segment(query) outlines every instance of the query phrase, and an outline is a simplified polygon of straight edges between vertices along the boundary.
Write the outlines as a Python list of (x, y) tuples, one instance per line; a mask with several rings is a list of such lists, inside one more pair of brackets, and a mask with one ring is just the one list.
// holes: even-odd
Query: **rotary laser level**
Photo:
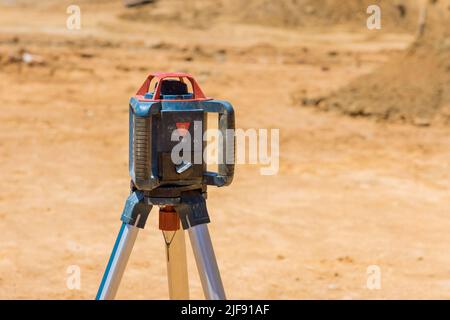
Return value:
[[(207, 226), (210, 221), (206, 205), (207, 185), (224, 186), (231, 184), (234, 172), (234, 131), (235, 127), (234, 112), (230, 103), (207, 98), (193, 77), (184, 73), (151, 73), (136, 94), (130, 99), (129, 116), (129, 171), (131, 178), (131, 193), (126, 202), (121, 218), (122, 224), (96, 298), (101, 299), (114, 299), (139, 229), (143, 229), (153, 204), (159, 206), (159, 227), (163, 233), (166, 247), (169, 289), (170, 299), (189, 299), (189, 293), (184, 235), (184, 229), (188, 230), (205, 297), (209, 299), (225, 299), (225, 294)], [(206, 144), (203, 138), (207, 125), (207, 113), (218, 113), (218, 127), (220, 131), (218, 172), (207, 172), (207, 163), (203, 155)], [(183, 147), (179, 153), (174, 151), (181, 143)], [(155, 81), (155, 88), (153, 92), (148, 91)], [(190, 93), (187, 81), (191, 85)]]

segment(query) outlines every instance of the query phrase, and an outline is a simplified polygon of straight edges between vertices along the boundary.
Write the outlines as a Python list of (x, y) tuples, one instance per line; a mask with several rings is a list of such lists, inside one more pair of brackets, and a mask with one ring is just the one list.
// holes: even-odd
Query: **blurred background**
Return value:
[[(208, 96), (230, 101), (236, 109), (237, 128), (280, 128), (280, 170), (276, 176), (261, 176), (258, 165), (238, 165), (233, 185), (225, 189), (209, 188), (210, 229), (228, 299), (340, 299), (449, 298), (450, 286), (450, 126), (450, 4), (449, 0), (415, 1), (316, 0), (246, 1), (155, 0), (143, 5), (131, 5), (136, 1), (104, 0), (40, 1), (0, 0), (0, 299), (94, 299), (119, 227), (121, 210), (129, 191), (128, 162), (128, 101), (151, 71), (180, 71), (192, 73)], [(117, 297), (123, 299), (163, 299), (168, 297), (164, 244), (154, 209), (134, 248)], [(189, 246), (188, 256), (192, 298), (204, 298)], [(381, 29), (367, 29), (368, 5), (377, 5), (381, 10)], [(378, 266), (381, 278), (380, 289), (368, 290), (369, 266)], [(67, 284), (72, 265), (80, 268), (81, 287), (72, 291)], [(79, 11), (79, 26), (73, 16)]]

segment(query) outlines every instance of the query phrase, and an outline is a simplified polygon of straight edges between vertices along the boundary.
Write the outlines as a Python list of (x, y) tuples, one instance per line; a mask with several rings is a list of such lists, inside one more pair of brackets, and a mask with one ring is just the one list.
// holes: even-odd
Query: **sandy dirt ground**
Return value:
[[(258, 165), (238, 165), (233, 184), (227, 188), (210, 188), (208, 203), (212, 221), (210, 228), (228, 299), (339, 299), (450, 298), (450, 128), (443, 126), (419, 127), (397, 124), (385, 124), (366, 119), (353, 118), (300, 106), (291, 98), (299, 92), (313, 96), (338, 89), (362, 74), (369, 73), (411, 42), (411, 35), (381, 32), (348, 32), (338, 29), (311, 30), (219, 23), (203, 28), (190, 28), (167, 21), (134, 22), (118, 17), (126, 11), (119, 2), (103, 1), (98, 6), (79, 0), (82, 10), (82, 30), (66, 30), (66, 0), (48, 5), (44, 2), (34, 6), (0, 5), (0, 299), (93, 299), (120, 225), (120, 214), (129, 191), (128, 162), (128, 100), (151, 70), (186, 71), (194, 74), (208, 96), (231, 101), (236, 110), (237, 126), (241, 128), (280, 128), (280, 170), (276, 176), (261, 176)], [(140, 233), (118, 294), (121, 299), (163, 299), (168, 297), (164, 246), (155, 208), (145, 229)], [(204, 298), (189, 246), (188, 255), (192, 298)], [(380, 290), (369, 290), (366, 285), (369, 265), (379, 265), (382, 277)], [(81, 271), (81, 290), (69, 290), (67, 286), (67, 267), (77, 265)], [(43, 60), (33, 65), (19, 61), (25, 51)]]

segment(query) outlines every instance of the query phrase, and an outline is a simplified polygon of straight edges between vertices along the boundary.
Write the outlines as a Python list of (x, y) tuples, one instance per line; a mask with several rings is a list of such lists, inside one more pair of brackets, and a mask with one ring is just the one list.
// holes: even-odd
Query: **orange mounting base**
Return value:
[(159, 229), (163, 231), (176, 231), (180, 229), (180, 220), (177, 213), (174, 208), (173, 206), (165, 206), (160, 208), (159, 215)]

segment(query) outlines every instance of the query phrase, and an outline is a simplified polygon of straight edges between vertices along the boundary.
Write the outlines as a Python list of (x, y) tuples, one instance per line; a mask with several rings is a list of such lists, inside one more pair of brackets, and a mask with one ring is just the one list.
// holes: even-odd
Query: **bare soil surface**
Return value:
[[(92, 299), (95, 295), (120, 224), (120, 214), (129, 191), (128, 162), (128, 100), (151, 70), (192, 72), (208, 96), (231, 101), (236, 110), (237, 126), (241, 128), (280, 128), (280, 171), (276, 176), (261, 176), (258, 165), (238, 166), (233, 184), (225, 189), (210, 188), (208, 203), (212, 221), (210, 229), (228, 298), (295, 299), (448, 298), (450, 287), (450, 195), (450, 127), (437, 125), (424, 128), (400, 123), (378, 123), (366, 118), (353, 118), (303, 107), (293, 97), (297, 94), (307, 97), (327, 96), (359, 78), (376, 70), (411, 45), (413, 35), (386, 30), (369, 32), (363, 28), (339, 29), (296, 28), (219, 20), (203, 28), (173, 22), (164, 18), (146, 21), (123, 19), (131, 12), (118, 1), (78, 1), (82, 11), (82, 30), (68, 32), (66, 25), (68, 1), (40, 1), (37, 5), (24, 2), (0, 5), (0, 298)], [(164, 246), (154, 209), (144, 231), (140, 233), (117, 298), (158, 299), (168, 297)], [(382, 279), (380, 290), (367, 290), (367, 268), (371, 265), (380, 266)], [(78, 265), (81, 271), (81, 290), (69, 290), (66, 285), (67, 267)], [(192, 298), (203, 298), (191, 251), (188, 246)]]
[(306, 104), (313, 104), (321, 109), (330, 110), (336, 110), (347, 115), (369, 117), (375, 118), (380, 121), (391, 121), (409, 123), (421, 126), (427, 126), (438, 123), (446, 125), (450, 125), (450, 1), (446, 0), (430, 1), (424, 12), (426, 12), (422, 32), (417, 34), (416, 38), (407, 50), (400, 53), (374, 72), (356, 79), (347, 86), (322, 99), (317, 98), (306, 100)]

